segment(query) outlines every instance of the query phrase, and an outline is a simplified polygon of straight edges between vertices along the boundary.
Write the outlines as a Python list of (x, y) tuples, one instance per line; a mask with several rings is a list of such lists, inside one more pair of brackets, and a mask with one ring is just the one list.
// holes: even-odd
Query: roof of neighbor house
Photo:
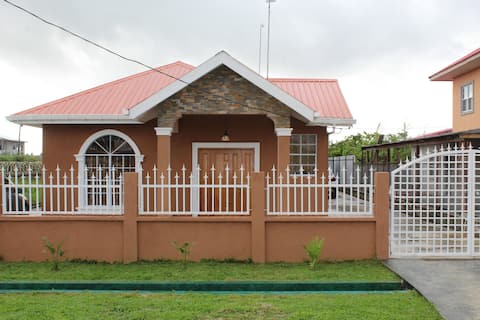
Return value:
[[(19, 140), (12, 137), (8, 137), (0, 135), (0, 140), (3, 141), (13, 142), (18, 143), (19, 141)], [(25, 143), (25, 141), (21, 140), (20, 139), (20, 143)]]
[(443, 144), (441, 145), (461, 143), (466, 140), (480, 139), (480, 129), (474, 129), (456, 132), (449, 128), (411, 138), (395, 142), (391, 142), (387, 143), (364, 146), (362, 146), (362, 150), (370, 150), (400, 147), (411, 145), (436, 144)]
[(446, 67), (437, 72), (429, 77), (430, 80), (435, 81), (453, 81), (455, 78), (473, 70), (480, 68), (480, 47), (461, 58), (455, 61)]
[(331, 79), (298, 79), (284, 78), (266, 79), (222, 51), (198, 67), (179, 61), (156, 68), (162, 73), (150, 70), (110, 82), (6, 117), (13, 122), (38, 126), (49, 123), (141, 123), (151, 117), (150, 111), (161, 102), (204, 75), (221, 65), (225, 65), (285, 104), (292, 109), (294, 115), (312, 125), (329, 125), (350, 126), (355, 122), (350, 112), (337, 80)]

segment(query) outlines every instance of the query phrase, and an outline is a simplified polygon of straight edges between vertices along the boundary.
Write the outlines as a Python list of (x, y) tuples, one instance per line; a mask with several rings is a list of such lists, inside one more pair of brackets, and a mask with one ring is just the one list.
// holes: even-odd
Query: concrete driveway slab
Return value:
[(442, 316), (449, 320), (459, 320), (476, 319), (480, 320), (480, 260), (431, 260), (409, 259), (390, 259), (384, 264), (414, 287), (428, 300), (433, 303)]

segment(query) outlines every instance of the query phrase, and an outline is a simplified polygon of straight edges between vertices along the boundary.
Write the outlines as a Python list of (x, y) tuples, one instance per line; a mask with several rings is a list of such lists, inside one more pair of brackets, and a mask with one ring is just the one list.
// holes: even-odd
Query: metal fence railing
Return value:
[(63, 171), (58, 167), (54, 170), (48, 172), (44, 166), (39, 173), (28, 167), (27, 173), (20, 173), (19, 169), (15, 167), (12, 171), (7, 172), (5, 168), (1, 168), (3, 180), (1, 189), (3, 202), (3, 215), (50, 215), (93, 214), (110, 214), (117, 215), (123, 212), (123, 191), (122, 174), (114, 169), (107, 169), (100, 167), (80, 173), (75, 172), (73, 165), (69, 170)]
[(165, 171), (160, 172), (155, 166), (151, 172), (147, 172), (140, 186), (140, 194), (139, 211), (141, 215), (249, 215), (251, 210), (250, 197), (250, 175), (242, 166), (237, 170), (233, 170), (227, 166), (223, 168), (217, 168), (213, 166), (209, 169), (203, 171), (198, 167), (189, 173), (184, 165), (180, 171), (174, 172), (170, 167)]
[(373, 215), (373, 170), (370, 170), (369, 175), (361, 175), (360, 168), (356, 168), (356, 174), (347, 177), (345, 168), (341, 170), (342, 175), (334, 175), (330, 169), (327, 174), (321, 173), (315, 169), (313, 174), (301, 175), (295, 174), (291, 174), (288, 168), (283, 172), (278, 172), (274, 167), (266, 177), (267, 191), (267, 215), (317, 215), (340, 216), (369, 216)]

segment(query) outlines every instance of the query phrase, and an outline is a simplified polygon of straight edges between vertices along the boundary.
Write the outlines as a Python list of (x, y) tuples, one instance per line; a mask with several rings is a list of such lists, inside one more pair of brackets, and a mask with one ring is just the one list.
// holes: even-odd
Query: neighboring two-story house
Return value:
[[(451, 81), (453, 90), (452, 99), (452, 128), (450, 128), (402, 141), (368, 146), (363, 147), (365, 162), (369, 164), (376, 165), (379, 159), (378, 155), (381, 151), (385, 154), (393, 154), (392, 149), (403, 148), (411, 148), (411, 154), (416, 156), (431, 151), (435, 148), (460, 146), (467, 146), (471, 145), (475, 148), (480, 147), (480, 47), (465, 56), (457, 60), (429, 77), (430, 81)], [(388, 160), (383, 157), (380, 165), (383, 167)], [(392, 163), (389, 169), (393, 169), (399, 163)]]

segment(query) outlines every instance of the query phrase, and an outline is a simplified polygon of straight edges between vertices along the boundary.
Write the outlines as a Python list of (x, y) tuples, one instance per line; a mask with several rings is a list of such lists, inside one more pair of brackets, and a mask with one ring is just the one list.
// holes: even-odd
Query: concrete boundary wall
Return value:
[(223, 259), (252, 260), (259, 263), (276, 261), (299, 262), (307, 259), (303, 246), (315, 236), (325, 239), (322, 258), (326, 260), (345, 260), (377, 258), (388, 259), (389, 177), (388, 173), (375, 173), (374, 217), (284, 216), (265, 216), (265, 180), (264, 172), (252, 173), (251, 188), (252, 211), (250, 216), (212, 216), (190, 217), (164, 216), (138, 216), (138, 178), (136, 173), (125, 173), (124, 216), (93, 215), (81, 216), (4, 216), (0, 208), (0, 257), (7, 261), (42, 261), (49, 257), (43, 248), (42, 237), (46, 237), (55, 244), (63, 240), (67, 259), (84, 259), (113, 262), (132, 262), (140, 260), (169, 259), (178, 259), (179, 255), (172, 245), (172, 241), (193, 243), (191, 260), (199, 260), (204, 258)]

